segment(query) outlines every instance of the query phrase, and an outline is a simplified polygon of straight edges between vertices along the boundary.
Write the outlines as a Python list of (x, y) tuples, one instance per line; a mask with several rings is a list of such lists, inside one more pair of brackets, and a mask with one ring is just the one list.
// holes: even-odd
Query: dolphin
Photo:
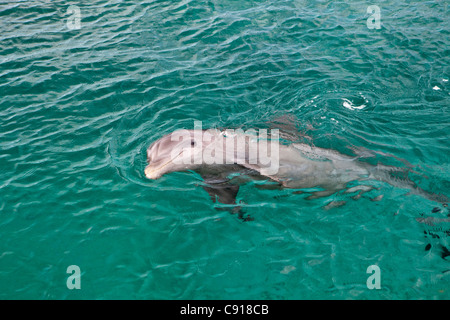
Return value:
[[(380, 164), (372, 165), (361, 160), (359, 156), (352, 157), (331, 149), (317, 147), (302, 143), (282, 143), (276, 134), (269, 136), (241, 130), (185, 130), (181, 129), (164, 136), (151, 144), (147, 151), (147, 165), (144, 172), (147, 179), (157, 179), (168, 173), (178, 171), (195, 171), (204, 179), (203, 188), (208, 192), (212, 200), (229, 206), (232, 212), (239, 211), (240, 207), (235, 203), (240, 185), (252, 179), (265, 180), (269, 183), (258, 185), (263, 188), (280, 188), (299, 189), (295, 193), (310, 192), (308, 199), (325, 197), (342, 190), (348, 193), (358, 192), (354, 199), (358, 198), (364, 193), (375, 188), (369, 184), (363, 184), (371, 180), (383, 181), (395, 186), (409, 189), (411, 193), (421, 195), (429, 199), (443, 203), (448, 202), (448, 198), (425, 191), (407, 178), (408, 170), (402, 168)], [(357, 182), (357, 186), (350, 186), (350, 182)], [(380, 200), (383, 196), (378, 196), (372, 200)]]

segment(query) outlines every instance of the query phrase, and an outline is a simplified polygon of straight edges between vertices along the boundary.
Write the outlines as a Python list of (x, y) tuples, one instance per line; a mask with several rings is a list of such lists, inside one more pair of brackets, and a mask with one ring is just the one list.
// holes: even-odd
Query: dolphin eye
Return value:
[(191, 146), (195, 146), (196, 144), (197, 143), (193, 140), (191, 140)]

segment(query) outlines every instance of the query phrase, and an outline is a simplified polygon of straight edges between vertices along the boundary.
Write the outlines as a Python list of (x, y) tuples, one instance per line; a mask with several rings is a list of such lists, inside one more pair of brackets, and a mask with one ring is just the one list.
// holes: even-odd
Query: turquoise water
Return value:
[[(256, 128), (287, 113), (296, 117), (299, 130), (312, 138), (315, 145), (350, 153), (348, 146), (362, 147), (391, 155), (370, 160), (405, 166), (392, 156), (407, 160), (416, 172), (410, 177), (425, 190), (450, 196), (449, 95), (449, 21), (446, 1), (379, 1), (381, 29), (369, 28), (366, 1), (198, 1), (78, 1), (73, 11), (65, 1), (4, 1), (0, 3), (0, 299), (450, 299), (450, 257), (442, 258), (442, 246), (449, 248), (447, 209), (440, 204), (384, 183), (357, 201), (342, 193), (312, 201), (285, 191), (259, 190), (251, 183), (241, 187), (238, 198), (253, 221), (243, 222), (235, 216), (217, 209), (199, 185), (199, 176), (188, 172), (171, 173), (154, 182), (144, 178), (145, 149), (156, 139), (179, 128), (193, 129), (194, 120), (202, 121), (204, 128)], [(80, 289), (67, 289), (67, 268), (71, 265), (80, 266)], [(366, 284), (371, 264), (380, 267), (380, 289), (369, 290)], [(332, 201), (347, 200), (347, 205), (324, 211), (323, 206)], [(431, 226), (417, 221), (422, 217), (433, 217), (441, 221)], [(383, 200), (374, 202), (370, 199), (383, 194)]]

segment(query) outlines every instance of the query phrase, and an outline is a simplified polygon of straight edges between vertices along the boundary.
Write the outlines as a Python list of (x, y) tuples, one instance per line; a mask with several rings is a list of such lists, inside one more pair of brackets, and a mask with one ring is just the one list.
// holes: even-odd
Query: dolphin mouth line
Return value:
[[(147, 166), (144, 171), (145, 175), (148, 179), (152, 179), (153, 180), (157, 178), (152, 178), (150, 177), (151, 175), (152, 174), (159, 171), (165, 167), (170, 163), (172, 162), (172, 159), (171, 159), (159, 167), (154, 169), (152, 169)], [(175, 159), (183, 152), (181, 152), (173, 159)]]
[(156, 172), (156, 173), (162, 169), (170, 163), (171, 162), (170, 160), (168, 161), (159, 167), (154, 169), (150, 168), (147, 166), (144, 171), (145, 175), (148, 179), (156, 179), (150, 177), (152, 174)]

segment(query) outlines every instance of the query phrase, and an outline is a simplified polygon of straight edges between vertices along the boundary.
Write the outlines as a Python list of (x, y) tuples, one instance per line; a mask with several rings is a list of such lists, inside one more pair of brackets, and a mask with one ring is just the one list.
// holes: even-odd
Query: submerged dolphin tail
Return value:
[(422, 196), (432, 201), (438, 202), (442, 204), (446, 204), (450, 202), (449, 198), (443, 194), (434, 193), (427, 191), (420, 187), (413, 181), (409, 177), (410, 172), (418, 173), (409, 168), (407, 169), (398, 167), (382, 165), (378, 164), (380, 165), (375, 166), (370, 169), (371, 177), (377, 180), (385, 182), (395, 187), (401, 188), (405, 189), (406, 188), (410, 190), (408, 194), (413, 194)]

